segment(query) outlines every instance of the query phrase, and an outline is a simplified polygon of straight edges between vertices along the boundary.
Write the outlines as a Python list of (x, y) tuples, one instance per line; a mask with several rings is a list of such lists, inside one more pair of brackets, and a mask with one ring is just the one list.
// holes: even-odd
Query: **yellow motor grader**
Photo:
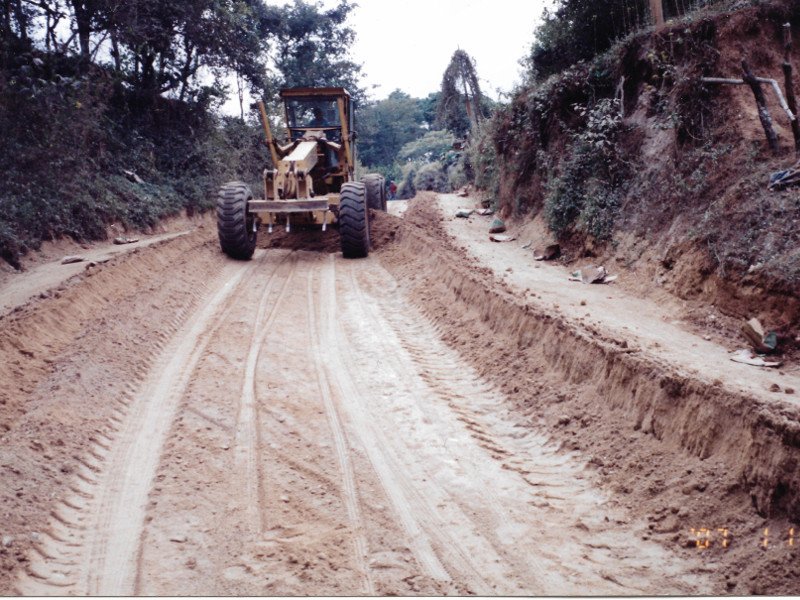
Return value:
[(255, 249), (259, 226), (266, 223), (270, 234), (275, 226), (283, 226), (288, 233), (293, 225), (318, 225), (323, 231), (330, 225), (338, 225), (342, 254), (347, 258), (367, 257), (370, 246), (369, 208), (386, 211), (386, 195), (384, 178), (377, 174), (366, 175), (359, 181), (354, 181), (355, 143), (353, 107), (350, 96), (344, 88), (330, 87), (326, 88), (293, 88), (281, 90), (287, 128), (287, 139), (280, 143), (273, 136), (263, 102), (258, 103), (273, 167), (263, 170), (263, 198), (255, 199), (249, 186), (239, 181), (225, 183), (219, 193), (217, 203), (217, 219), (219, 240), (222, 250), (232, 258), (246, 260), (251, 258)]

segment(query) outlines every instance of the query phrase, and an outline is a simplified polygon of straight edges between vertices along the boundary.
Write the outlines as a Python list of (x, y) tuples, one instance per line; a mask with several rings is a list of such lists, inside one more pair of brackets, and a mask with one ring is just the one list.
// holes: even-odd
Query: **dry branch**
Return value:
[[(767, 78), (756, 77), (756, 82), (770, 85), (775, 92), (777, 98), (780, 105), (791, 121), (796, 121), (796, 109), (791, 109), (784, 96), (777, 81), (773, 79)], [(704, 83), (719, 84), (742, 85), (748, 83), (741, 79), (727, 78), (704, 77), (700, 79)]]
[(742, 68), (744, 82), (749, 85), (754, 95), (758, 110), (759, 118), (766, 135), (769, 146), (773, 153), (778, 153), (778, 144), (777, 135), (774, 129), (771, 117), (766, 104), (766, 99), (759, 81), (755, 76), (746, 60), (742, 60), (741, 64)]
[[(784, 60), (782, 64), (782, 68), (784, 76), (784, 85), (789, 109), (797, 116), (797, 104), (794, 91), (793, 78), (793, 70), (791, 62), (791, 54), (793, 45), (792, 40), (791, 27), (790, 23), (784, 23), (783, 28)], [(792, 129), (795, 145), (795, 151), (796, 155), (800, 153), (800, 124), (795, 118), (792, 122)]]

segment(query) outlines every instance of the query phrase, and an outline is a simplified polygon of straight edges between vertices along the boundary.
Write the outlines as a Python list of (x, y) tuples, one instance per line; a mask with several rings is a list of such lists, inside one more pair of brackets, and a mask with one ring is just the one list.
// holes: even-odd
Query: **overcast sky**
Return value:
[[(382, 99), (398, 88), (414, 97), (424, 97), (440, 88), (442, 76), (454, 52), (460, 47), (475, 59), (483, 93), (497, 101), (499, 89), (508, 93), (520, 79), (520, 59), (527, 55), (533, 40), (533, 33), (545, 7), (552, 6), (552, 0), (356, 0), (358, 5), (351, 13), (348, 23), (358, 34), (352, 50), (352, 59), (363, 66), (364, 84), (373, 99)], [(231, 115), (240, 114), (234, 79), (230, 78), (230, 95), (222, 110)], [(338, 0), (321, 0), (324, 7), (336, 6)], [(287, 4), (294, 0), (264, 0), (270, 4)], [(251, 101), (248, 94), (245, 106)]]
[(399, 88), (415, 97), (422, 97), (439, 89), (442, 76), (453, 53), (460, 47), (475, 59), (482, 89), (490, 97), (497, 99), (497, 87), (508, 93), (520, 77), (519, 60), (527, 54), (533, 39), (534, 28), (539, 23), (544, 7), (552, 4), (546, 0), (358, 0), (358, 6), (351, 14), (350, 22), (358, 36), (352, 52), (355, 61), (363, 64), (367, 86), (378, 85), (370, 94), (377, 99), (385, 98), (394, 89)]

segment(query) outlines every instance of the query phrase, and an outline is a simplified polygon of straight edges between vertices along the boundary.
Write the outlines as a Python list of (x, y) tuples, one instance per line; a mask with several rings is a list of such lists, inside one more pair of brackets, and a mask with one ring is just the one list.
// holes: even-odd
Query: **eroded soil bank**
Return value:
[[(797, 593), (800, 571), (792, 532), (800, 514), (800, 410), (787, 400), (768, 400), (730, 388), (718, 379), (709, 382), (684, 366), (670, 362), (631, 343), (631, 337), (616, 336), (586, 319), (569, 319), (534, 290), (515, 289), (480, 262), (468, 239), (449, 236), (434, 195), (421, 195), (408, 211), (395, 243), (380, 255), (383, 263), (409, 290), (409, 297), (437, 327), (445, 340), (485, 377), (495, 382), (533, 426), (541, 427), (563, 447), (580, 453), (596, 470), (598, 480), (617, 492), (617, 502), (650, 521), (649, 536), (688, 553), (697, 552), (693, 531), (708, 530), (712, 540), (701, 556), (726, 579), (725, 590), (735, 593)], [(509, 271), (535, 267), (531, 262), (510, 264)]]

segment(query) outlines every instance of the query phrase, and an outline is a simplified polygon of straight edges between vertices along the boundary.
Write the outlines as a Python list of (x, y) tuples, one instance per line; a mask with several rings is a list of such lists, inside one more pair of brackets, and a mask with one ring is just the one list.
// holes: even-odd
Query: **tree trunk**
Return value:
[(14, 5), (15, 20), (17, 21), (20, 32), (20, 39), (24, 42), (28, 42), (28, 19), (22, 7), (20, 0), (17, 0)]
[(759, 117), (766, 135), (769, 146), (773, 153), (777, 153), (779, 149), (777, 137), (773, 126), (771, 117), (766, 104), (766, 98), (760, 85), (750, 68), (746, 60), (742, 60), (743, 79), (752, 89), (758, 109)]
[(650, 0), (650, 6), (653, 23), (656, 27), (660, 27), (664, 25), (663, 0)]
[(153, 91), (156, 89), (155, 80), (155, 70), (154, 66), (156, 57), (154, 54), (146, 53), (141, 57), (141, 89), (147, 91)]
[(72, 4), (75, 17), (75, 22), (78, 34), (80, 57), (84, 63), (89, 64), (90, 58), (91, 14), (85, 2), (78, 0), (72, 0)]
[(12, 31), (11, 28), (11, 9), (10, 0), (3, 0), (2, 29), (3, 41), (7, 43), (10, 39)]
[(118, 73), (122, 72), (121, 58), (117, 30), (112, 28), (110, 32), (110, 36), (112, 48), (111, 54), (114, 60), (115, 71)]
[(240, 109), (240, 119), (243, 125), (245, 121), (244, 114), (243, 102), (244, 98), (244, 90), (242, 78), (241, 74), (237, 70), (236, 74), (237, 90)]
[(179, 96), (179, 98), (182, 102), (188, 89), (188, 83), (190, 78), (193, 74), (191, 67), (194, 56), (194, 47), (185, 37), (184, 42), (184, 51), (186, 55), (184, 63), (181, 69), (181, 86)]
[(785, 82), (785, 92), (788, 106), (795, 118), (791, 123), (795, 146), (795, 154), (800, 156), (800, 123), (798, 122), (797, 105), (793, 82), (793, 68), (791, 62), (792, 42), (791, 25), (786, 22), (783, 27), (784, 59), (782, 66)]
[(57, 10), (52, 10), (48, 7), (45, 11), (46, 15), (46, 29), (45, 38), (46, 48), (48, 52), (52, 51), (57, 52), (59, 49), (57, 34), (57, 30), (61, 19), (61, 17)]
[(461, 76), (464, 89), (465, 103), (465, 107), (468, 118), (470, 122), (471, 127), (474, 127), (476, 123), (476, 119), (471, 108), (470, 95), (468, 86), (467, 81), (467, 74), (462, 70)]
[(49, 10), (45, 15), (46, 20), (45, 35), (45, 51), (49, 54), (51, 50), (51, 37), (54, 31), (53, 21), (51, 17)]

